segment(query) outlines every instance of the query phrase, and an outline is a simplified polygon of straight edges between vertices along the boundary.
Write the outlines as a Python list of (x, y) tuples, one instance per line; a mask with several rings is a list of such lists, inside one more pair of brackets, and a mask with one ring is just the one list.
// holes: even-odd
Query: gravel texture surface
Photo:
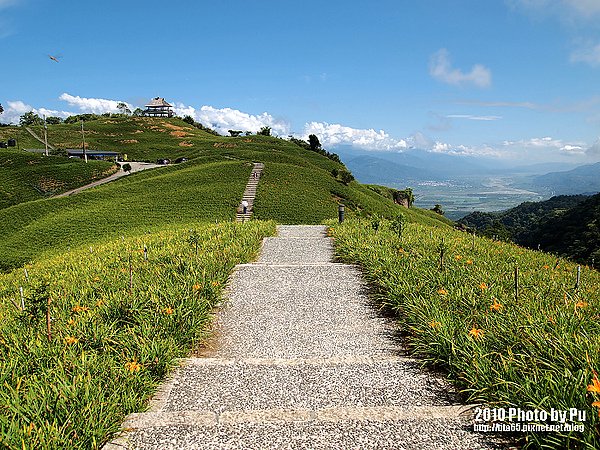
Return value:
[(348, 450), (353, 449), (446, 449), (450, 450), (463, 449), (480, 449), (503, 448), (483, 436), (474, 434), (469, 431), (470, 422), (460, 419), (436, 419), (430, 420), (381, 421), (360, 421), (288, 423), (244, 424), (210, 427), (176, 426), (167, 428), (147, 428), (137, 433), (134, 448), (159, 450), (192, 449), (328, 449)]
[[(428, 373), (421, 370), (416, 362), (404, 361), (380, 361), (369, 363), (357, 363), (331, 364), (325, 361), (320, 364), (282, 365), (276, 364), (248, 364), (243, 361), (237, 361), (233, 364), (223, 365), (203, 365), (187, 364), (175, 378), (173, 387), (164, 411), (209, 410), (219, 412), (237, 410), (251, 410), (273, 408), (307, 408), (312, 409), (343, 406), (400, 406), (449, 405), (451, 400), (448, 396), (445, 383)], [(428, 389), (423, 389), (423, 385), (428, 385)]]
[(332, 263), (333, 249), (323, 226), (279, 226), (279, 237), (266, 239), (258, 263), (239, 265), (230, 282), (227, 299), (217, 317), (217, 340), (210, 358), (189, 358), (158, 393), (150, 412), (131, 415), (123, 426), (129, 430), (105, 449), (296, 449), (464, 449), (498, 448), (492, 436), (473, 433), (470, 413), (465, 416), (463, 406), (453, 406), (455, 393), (439, 376), (420, 369), (418, 362), (402, 356), (404, 352), (393, 323), (379, 315), (369, 300), (359, 272), (355, 267)]
[[(390, 337), (394, 335), (394, 327), (365, 302), (364, 288), (358, 270), (353, 267), (344, 265), (282, 267), (248, 265), (238, 269), (233, 278), (228, 301), (217, 322), (223, 339), (218, 354), (223, 357), (259, 357), (288, 358), (321, 356), (364, 355), (396, 354), (399, 348)], [(299, 244), (303, 241), (293, 240)]]

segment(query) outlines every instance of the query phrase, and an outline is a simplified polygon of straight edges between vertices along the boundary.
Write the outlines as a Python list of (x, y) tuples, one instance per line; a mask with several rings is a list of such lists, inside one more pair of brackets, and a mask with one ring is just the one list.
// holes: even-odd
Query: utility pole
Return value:
[(48, 156), (49, 154), (48, 149), (47, 132), (47, 128), (46, 115), (43, 116), (44, 120), (44, 134), (45, 152), (45, 156)]
[(81, 119), (81, 124), (82, 142), (82, 146), (84, 159), (87, 164), (88, 160), (85, 145), (84, 123)]

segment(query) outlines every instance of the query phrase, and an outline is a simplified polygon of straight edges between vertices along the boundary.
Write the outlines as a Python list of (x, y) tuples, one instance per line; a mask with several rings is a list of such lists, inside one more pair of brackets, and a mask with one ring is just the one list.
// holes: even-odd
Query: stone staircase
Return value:
[(248, 203), (246, 214), (243, 213), (243, 208), (241, 202), (237, 209), (236, 218), (236, 222), (244, 222), (250, 219), (253, 213), (253, 207), (256, 194), (256, 190), (264, 167), (264, 163), (254, 163), (253, 168), (242, 198), (242, 201), (247, 201)]
[(333, 248), (323, 226), (280, 226), (278, 237), (265, 239), (260, 257), (256, 263), (239, 265), (231, 278), (227, 301), (216, 318), (215, 337), (205, 357), (187, 358), (154, 399), (148, 412), (130, 415), (122, 426), (126, 431), (103, 450), (252, 449), (479, 449), (499, 448), (491, 435), (474, 433), (470, 406), (459, 404), (452, 389), (440, 376), (422, 369), (419, 361), (405, 355), (394, 323), (379, 314), (370, 302), (359, 270), (352, 266), (333, 262)]

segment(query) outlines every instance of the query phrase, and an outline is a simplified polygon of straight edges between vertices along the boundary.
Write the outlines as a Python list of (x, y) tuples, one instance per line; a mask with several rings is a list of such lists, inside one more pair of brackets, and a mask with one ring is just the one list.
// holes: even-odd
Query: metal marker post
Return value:
[(84, 124), (83, 120), (81, 120), (81, 124), (82, 142), (82, 146), (84, 159), (87, 164), (88, 161), (87, 155), (86, 151), (85, 140), (84, 128)]
[(345, 209), (345, 205), (343, 204), (339, 204), (338, 209), (338, 215), (339, 223), (341, 223), (344, 221)]

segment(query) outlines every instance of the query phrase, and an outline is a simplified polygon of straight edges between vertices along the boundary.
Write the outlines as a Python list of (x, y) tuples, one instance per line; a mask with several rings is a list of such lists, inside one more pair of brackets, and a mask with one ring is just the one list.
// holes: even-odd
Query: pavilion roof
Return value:
[(151, 100), (149, 104), (145, 105), (147, 107), (173, 107), (167, 102), (166, 102), (164, 98), (156, 97)]

